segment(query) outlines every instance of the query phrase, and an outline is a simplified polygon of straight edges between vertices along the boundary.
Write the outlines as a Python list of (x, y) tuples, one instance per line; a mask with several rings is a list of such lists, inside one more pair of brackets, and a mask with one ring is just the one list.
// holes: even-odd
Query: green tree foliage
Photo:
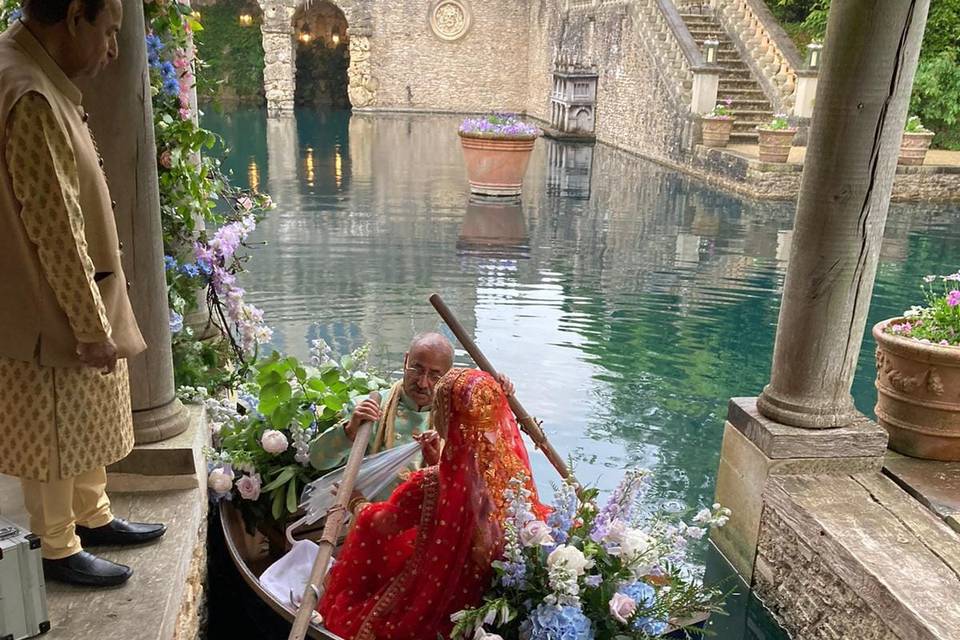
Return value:
[[(196, 38), (198, 57), (204, 61), (204, 69), (198, 75), (198, 92), (200, 96), (259, 103), (264, 101), (263, 77), (264, 59), (261, 30), (259, 26), (260, 12), (255, 3), (244, 0), (222, 0), (214, 4), (203, 6), (201, 10), (204, 29)], [(238, 17), (244, 13), (255, 17), (252, 25), (242, 25)]]
[[(919, 116), (926, 126), (937, 133), (933, 146), (951, 149), (960, 149), (960, 0), (931, 0), (928, 18), (910, 106), (911, 113)], [(814, 40), (822, 40), (825, 34), (830, 0), (766, 0), (771, 10), (800, 48)]]

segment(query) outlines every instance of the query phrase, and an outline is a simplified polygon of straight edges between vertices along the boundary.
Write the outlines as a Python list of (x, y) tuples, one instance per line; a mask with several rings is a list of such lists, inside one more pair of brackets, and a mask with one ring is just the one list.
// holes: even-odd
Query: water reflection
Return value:
[(563, 142), (544, 138), (543, 142), (547, 147), (548, 164), (547, 181), (547, 194), (555, 196), (582, 199), (589, 199), (591, 191), (594, 144)]
[[(604, 145), (593, 146), (587, 174), (577, 197), (560, 197), (556, 142), (538, 141), (526, 180), (523, 202), (495, 206), (470, 200), (456, 134), (457, 118), (440, 116), (299, 114), (298, 119), (265, 125), (259, 111), (209, 117), (207, 125), (242, 139), (242, 156), (227, 161), (243, 176), (251, 155), (267, 170), (261, 181), (280, 206), (256, 233), (269, 245), (258, 252), (244, 284), (276, 330), (276, 346), (305, 357), (311, 339), (322, 336), (342, 351), (370, 342), (373, 363), (388, 373), (397, 369), (411, 334), (441, 326), (426, 300), (434, 290), (441, 293), (490, 358), (517, 381), (520, 399), (543, 424), (558, 450), (578, 456), (578, 476), (610, 490), (625, 466), (641, 465), (660, 469), (656, 497), (695, 505), (710, 503), (727, 398), (758, 393), (768, 378), (780, 293), (792, 236), (792, 203), (746, 202)], [(893, 206), (869, 322), (892, 315), (912, 303), (922, 274), (955, 270), (960, 247), (955, 208)], [(872, 342), (867, 337), (854, 389), (859, 408), (870, 414), (874, 402)], [(545, 490), (555, 475), (538, 456), (535, 469)], [(313, 186), (303, 170), (307, 147), (313, 149)]]

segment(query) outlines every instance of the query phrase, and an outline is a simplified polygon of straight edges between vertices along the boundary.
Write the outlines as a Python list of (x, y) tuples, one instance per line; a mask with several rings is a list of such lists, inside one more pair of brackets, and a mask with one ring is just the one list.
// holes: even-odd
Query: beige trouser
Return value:
[(105, 525), (114, 520), (106, 492), (106, 470), (101, 467), (74, 477), (59, 479), (59, 457), (56, 445), (51, 448), (50, 476), (58, 479), (45, 482), (21, 479), (25, 505), (30, 517), (30, 527), (33, 533), (41, 537), (42, 558), (54, 560), (61, 559), (78, 553), (83, 549), (75, 530), (76, 523), (91, 528)]

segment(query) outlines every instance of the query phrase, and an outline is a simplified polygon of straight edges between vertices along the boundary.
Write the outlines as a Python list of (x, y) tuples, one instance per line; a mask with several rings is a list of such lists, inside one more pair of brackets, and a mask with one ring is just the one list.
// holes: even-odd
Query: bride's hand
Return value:
[(414, 439), (418, 441), (421, 447), (424, 463), (428, 466), (433, 466), (439, 463), (442, 450), (443, 442), (439, 435), (436, 431), (428, 431), (422, 434), (414, 435)]

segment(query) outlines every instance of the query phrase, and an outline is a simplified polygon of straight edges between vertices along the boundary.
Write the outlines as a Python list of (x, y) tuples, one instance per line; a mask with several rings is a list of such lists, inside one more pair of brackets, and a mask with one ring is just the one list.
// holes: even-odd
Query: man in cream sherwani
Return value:
[(134, 443), (126, 359), (146, 348), (130, 305), (111, 199), (74, 78), (94, 75), (118, 55), (117, 39), (122, 17), (121, 0), (24, 0), (23, 17), (0, 38), (0, 302), (0, 472), (20, 477), (33, 532), (41, 537), (46, 578), (90, 586), (120, 585), (130, 577), (131, 569), (83, 551), (83, 546), (137, 544), (163, 536), (165, 526), (130, 523), (113, 517), (107, 496), (105, 466), (128, 455)]

